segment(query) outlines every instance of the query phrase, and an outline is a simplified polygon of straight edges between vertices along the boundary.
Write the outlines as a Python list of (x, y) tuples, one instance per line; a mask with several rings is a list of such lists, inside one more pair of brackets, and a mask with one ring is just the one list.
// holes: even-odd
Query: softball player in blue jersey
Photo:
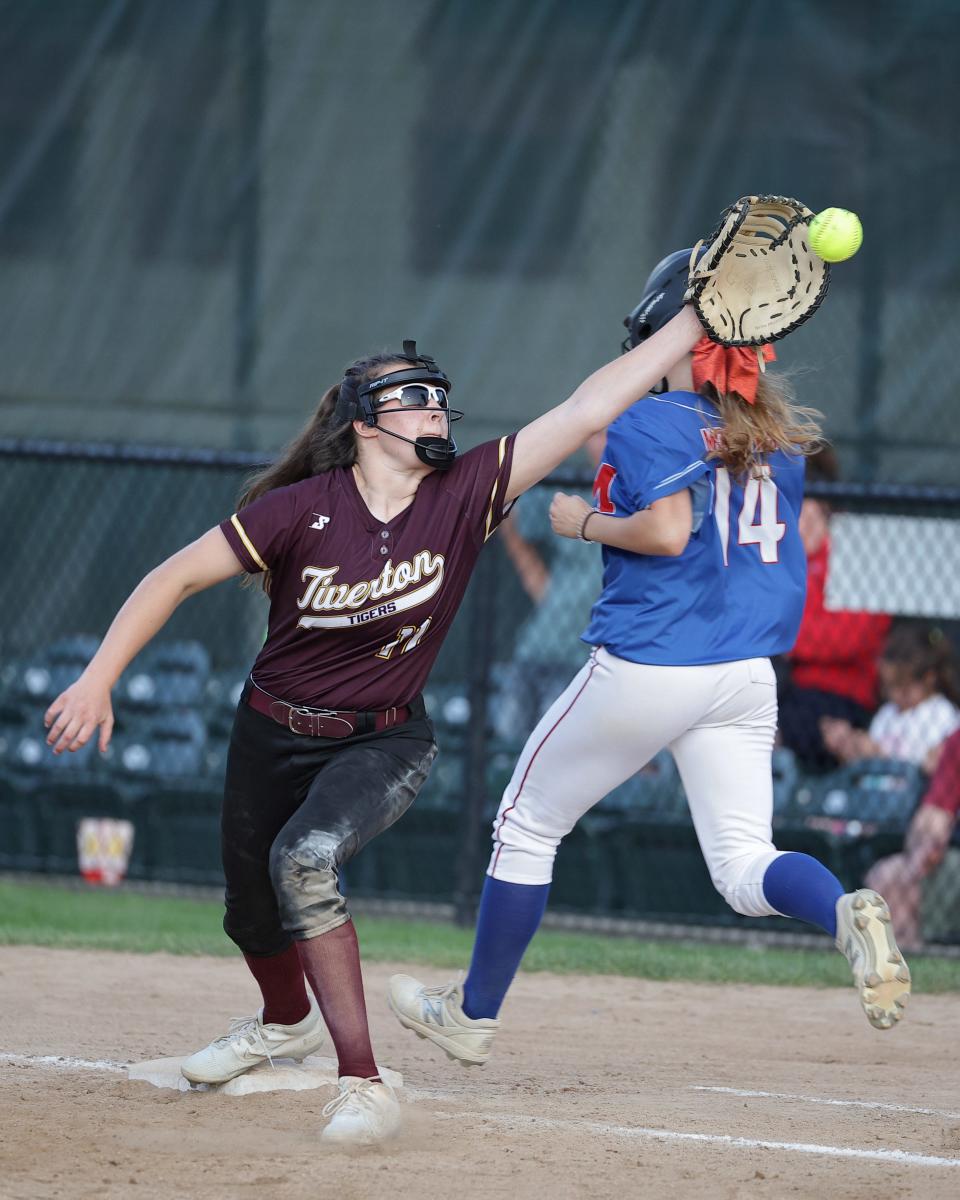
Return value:
[[(779, 914), (814, 923), (830, 933), (849, 960), (869, 1023), (885, 1030), (900, 1020), (910, 989), (910, 973), (893, 937), (887, 905), (868, 888), (847, 895), (834, 875), (809, 855), (780, 852), (773, 846), (771, 757), (777, 721), (776, 687), (770, 656), (791, 649), (805, 602), (806, 562), (798, 530), (805, 457), (819, 442), (818, 414), (791, 404), (784, 384), (766, 373), (754, 348), (725, 348), (705, 339), (669, 373), (659, 392), (641, 399), (612, 424), (594, 487), (594, 504), (558, 492), (550, 510), (556, 534), (603, 543), (604, 587), (582, 639), (595, 648), (589, 660), (531, 734), (499, 806), (469, 973), (463, 983), (427, 988), (408, 976), (393, 976), (387, 998), (399, 1021), (465, 1063), (485, 1063), (500, 1023), (496, 1015), (545, 908), (558, 844), (583, 814), (667, 747), (677, 761), (701, 848), (715, 886), (735, 912), (756, 917)], [(691, 251), (685, 249), (663, 260), (649, 279), (642, 302), (627, 319), (629, 346), (641, 343), (680, 310)]]

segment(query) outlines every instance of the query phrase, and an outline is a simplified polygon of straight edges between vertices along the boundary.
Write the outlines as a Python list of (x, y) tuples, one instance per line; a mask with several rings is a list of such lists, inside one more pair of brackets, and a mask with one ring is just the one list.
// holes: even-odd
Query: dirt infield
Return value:
[[(189, 1052), (224, 1029), (227, 1018), (256, 1008), (256, 990), (237, 961), (0, 947), (0, 1195), (6, 1200), (144, 1197), (159, 1200), (307, 1199), (365, 1200), (377, 1196), (468, 1198), (697, 1197), (932, 1198), (960, 1196), (960, 1076), (954, 1063), (960, 996), (914, 996), (904, 1026), (887, 1034), (869, 1028), (851, 991), (670, 984), (615, 978), (521, 975), (504, 1011), (506, 1026), (488, 1067), (466, 1071), (397, 1026), (381, 998), (387, 976), (404, 965), (367, 967), (368, 1004), (380, 1061), (402, 1072), (410, 1088), (402, 1137), (388, 1148), (350, 1153), (321, 1150), (317, 1137), (328, 1090), (228, 1098), (214, 1093), (176, 1093), (129, 1081), (110, 1065)], [(44, 1055), (75, 1060), (42, 1063)]]

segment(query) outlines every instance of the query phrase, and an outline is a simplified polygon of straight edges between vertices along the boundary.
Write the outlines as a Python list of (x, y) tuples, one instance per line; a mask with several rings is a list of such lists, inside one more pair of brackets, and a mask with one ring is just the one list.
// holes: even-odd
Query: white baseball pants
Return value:
[(494, 846), (487, 874), (508, 882), (540, 885), (551, 882), (555, 855), (560, 841), (592, 806), (648, 763), (665, 746), (673, 753), (682, 779), (698, 839), (715, 887), (736, 912), (753, 917), (776, 913), (763, 897), (762, 880), (766, 869), (779, 854), (771, 842), (772, 794), (771, 756), (777, 720), (775, 675), (769, 659), (761, 658), (704, 666), (659, 666), (638, 664), (616, 657), (600, 647), (531, 733), (503, 796), (494, 826)]

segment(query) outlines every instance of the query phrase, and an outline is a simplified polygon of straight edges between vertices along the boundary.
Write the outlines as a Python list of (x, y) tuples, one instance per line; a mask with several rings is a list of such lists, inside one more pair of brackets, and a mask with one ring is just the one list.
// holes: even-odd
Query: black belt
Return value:
[(251, 681), (247, 690), (246, 701), (251, 708), (298, 734), (314, 737), (343, 738), (351, 735), (382, 731), (405, 722), (410, 718), (414, 706), (399, 706), (380, 711), (354, 711), (321, 709), (291, 704), (273, 697)]

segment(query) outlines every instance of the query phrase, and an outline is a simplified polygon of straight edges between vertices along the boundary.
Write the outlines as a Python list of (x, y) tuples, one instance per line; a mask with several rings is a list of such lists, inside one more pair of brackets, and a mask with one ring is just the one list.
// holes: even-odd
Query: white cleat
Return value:
[(500, 1026), (500, 1020), (491, 1018), (471, 1019), (462, 1010), (462, 992), (458, 982), (427, 988), (410, 976), (399, 974), (391, 977), (388, 983), (387, 997), (390, 1008), (403, 1026), (441, 1047), (449, 1057), (466, 1065), (482, 1065), (489, 1059), (494, 1037)]
[(311, 993), (309, 1014), (302, 1020), (293, 1025), (266, 1024), (262, 1022), (263, 1008), (254, 1016), (234, 1019), (227, 1034), (185, 1059), (181, 1065), (181, 1074), (188, 1080), (195, 1083), (218, 1084), (227, 1082), (263, 1062), (279, 1058), (291, 1058), (300, 1061), (320, 1048), (325, 1041), (325, 1027), (317, 1002)]
[(330, 1144), (356, 1145), (361, 1146), (373, 1145), (396, 1135), (399, 1131), (401, 1122), (400, 1107), (395, 1093), (390, 1086), (380, 1081), (359, 1077), (344, 1076), (339, 1079), (339, 1095), (322, 1108), (323, 1115), (332, 1118), (321, 1134), (321, 1140)]
[(866, 888), (841, 896), (837, 903), (837, 948), (848, 958), (866, 1017), (876, 1029), (891, 1029), (902, 1017), (911, 989), (910, 971), (895, 941), (889, 909), (885, 901), (877, 892)]

